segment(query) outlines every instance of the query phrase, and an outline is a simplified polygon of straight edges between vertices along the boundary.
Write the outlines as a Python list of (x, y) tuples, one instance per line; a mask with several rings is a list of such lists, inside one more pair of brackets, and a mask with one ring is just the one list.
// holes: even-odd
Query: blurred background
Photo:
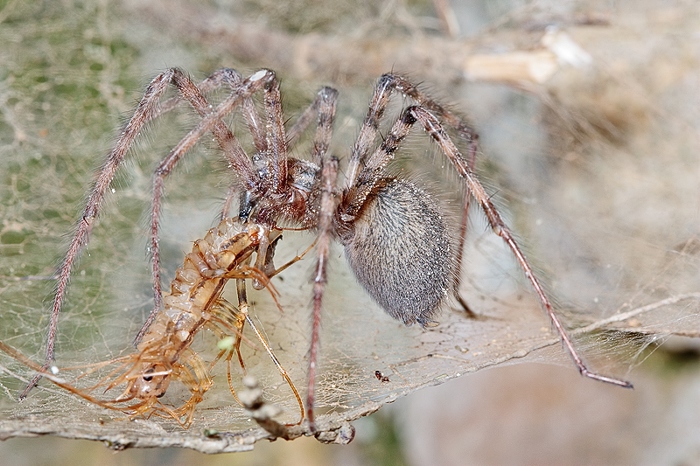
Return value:
[[(464, 294), (486, 323), (462, 324), (456, 312), (447, 310), (437, 331), (405, 330), (375, 309), (377, 318), (332, 311), (323, 330), (348, 326), (349, 345), (374, 348), (360, 361), (349, 355), (358, 348), (323, 346), (329, 361), (353, 360), (365, 378), (340, 388), (341, 404), (357, 390), (384, 402), (414, 390), (420, 382), (392, 392), (371, 376), (379, 368), (394, 382), (410, 373), (391, 354), (397, 331), (426, 345), (446, 345), (476, 361), (461, 371), (445, 365), (424, 377), (429, 386), (484, 367), (499, 366), (412, 393), (353, 423), (358, 433), (350, 446), (323, 445), (311, 438), (257, 443), (253, 451), (209, 456), (183, 448), (109, 450), (103, 443), (54, 437), (10, 438), (0, 444), (0, 462), (8, 464), (225, 464), (697, 464), (700, 460), (698, 333), (700, 266), (700, 127), (700, 8), (696, 2), (528, 1), (287, 1), (43, 1), (0, 0), (0, 258), (0, 337), (40, 361), (54, 266), (60, 258), (93, 173), (150, 79), (165, 68), (177, 65), (199, 79), (220, 68), (232, 66), (245, 74), (265, 66), (278, 71), (289, 117), (297, 116), (323, 84), (341, 90), (333, 152), (347, 158), (377, 76), (391, 69), (408, 75), (436, 97), (468, 116), (481, 136), (478, 170), (573, 327), (600, 322), (597, 335), (576, 340), (595, 369), (633, 380), (634, 392), (581, 379), (558, 344), (549, 344), (522, 364), (504, 348), (525, 342), (528, 351), (553, 337), (514, 264), (475, 213), (466, 254)], [(123, 348), (148, 311), (148, 285), (143, 220), (154, 162), (172, 140), (153, 135), (115, 180), (119, 198), (111, 200), (72, 281), (85, 291), (73, 293), (61, 325), (63, 362), (96, 361)], [(172, 179), (163, 224), (165, 268), (175, 270), (190, 242), (210, 227), (225, 188), (221, 169), (218, 180), (208, 181), (213, 165), (191, 163)], [(0, 384), (2, 422), (47, 414), (55, 419), (95, 415), (77, 403), (64, 405), (60, 398), (18, 405), (12, 400), (22, 383), (6, 376)], [(433, 166), (416, 174), (449, 201), (456, 183), (435, 155)], [(308, 295), (284, 295), (298, 308), (307, 313)], [(416, 153), (436, 153), (415, 137), (408, 146)], [(194, 120), (167, 122), (177, 137)], [(304, 338), (306, 322), (285, 329)], [(329, 388), (336, 380), (332, 371), (322, 383)], [(295, 380), (304, 381), (304, 367), (296, 369)], [(127, 276), (113, 284), (112, 270)], [(627, 315), (620, 322), (604, 321), (614, 315)], [(351, 281), (338, 264), (337, 276)], [(273, 338), (277, 323), (266, 322)], [(127, 243), (130, 252), (116, 254)]]

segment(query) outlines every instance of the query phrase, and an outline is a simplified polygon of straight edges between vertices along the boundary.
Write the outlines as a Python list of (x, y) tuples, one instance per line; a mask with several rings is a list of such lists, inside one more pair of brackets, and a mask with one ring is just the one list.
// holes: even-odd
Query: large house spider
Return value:
[[(158, 75), (151, 83), (98, 174), (77, 229), (60, 268), (48, 333), (46, 366), (53, 361), (57, 322), (74, 261), (88, 240), (90, 230), (102, 206), (105, 193), (126, 154), (145, 125), (185, 99), (202, 119), (163, 159), (154, 173), (152, 208), (150, 218), (154, 309), (137, 338), (138, 342), (162, 306), (160, 263), (158, 244), (163, 182), (179, 161), (206, 133), (212, 132), (235, 178), (221, 217), (227, 217), (234, 200), (238, 199), (237, 221), (246, 226), (261, 226), (266, 232), (291, 226), (316, 232), (316, 264), (313, 277), (313, 319), (310, 346), (306, 407), (310, 430), (314, 430), (314, 394), (321, 314), (330, 242), (337, 239), (343, 246), (350, 266), (367, 292), (393, 317), (409, 325), (416, 323), (426, 327), (444, 300), (456, 289), (462, 244), (452, 241), (451, 231), (442, 219), (438, 202), (413, 182), (390, 176), (385, 170), (404, 139), (416, 123), (430, 136), (461, 177), (469, 193), (481, 207), (493, 231), (503, 239), (516, 258), (579, 372), (586, 377), (628, 388), (631, 383), (590, 371), (582, 360), (523, 253), (471, 167), (478, 137), (472, 128), (453, 113), (430, 98), (407, 79), (392, 73), (383, 75), (376, 84), (364, 122), (351, 152), (343, 187), (337, 186), (338, 160), (328, 154), (338, 91), (324, 86), (288, 132), (284, 125), (279, 84), (274, 72), (263, 69), (244, 79), (231, 69), (221, 69), (196, 86), (184, 72), (173, 68)], [(393, 92), (410, 99), (414, 104), (405, 108), (378, 146), (379, 126)], [(222, 119), (234, 111), (240, 111), (252, 136), (256, 154), (250, 157)], [(290, 147), (315, 118), (317, 122), (311, 157), (308, 161), (289, 157)], [(254, 266), (267, 277), (276, 272), (273, 263), (275, 241), (261, 237)], [(205, 94), (224, 85), (231, 91), (217, 107), (210, 106)], [(469, 144), (468, 158), (464, 158), (444, 128), (451, 127)], [(257, 114), (252, 96), (262, 91), (265, 118)], [(161, 103), (162, 97), (171, 84), (178, 90), (178, 96)]]

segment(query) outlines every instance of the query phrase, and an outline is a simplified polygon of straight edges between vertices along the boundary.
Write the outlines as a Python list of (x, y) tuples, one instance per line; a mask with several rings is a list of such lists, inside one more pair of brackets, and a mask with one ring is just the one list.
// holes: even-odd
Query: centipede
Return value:
[[(304, 407), (300, 396), (289, 375), (275, 355), (270, 345), (249, 315), (246, 291), (248, 282), (253, 282), (255, 289), (267, 288), (279, 306), (270, 278), (301, 257), (299, 256), (284, 266), (266, 273), (252, 263), (254, 255), (258, 255), (257, 263), (265, 264), (269, 257), (268, 250), (272, 249), (281, 238), (281, 230), (268, 228), (254, 223), (245, 224), (236, 218), (227, 218), (208, 231), (204, 238), (197, 240), (176, 272), (168, 293), (163, 295), (163, 307), (145, 332), (133, 353), (94, 365), (92, 369), (115, 365), (114, 369), (89, 388), (79, 388), (65, 381), (5, 343), (0, 342), (0, 349), (43, 376), (54, 384), (98, 406), (124, 413), (130, 418), (155, 416), (172, 418), (185, 429), (192, 424), (197, 405), (203, 401), (205, 393), (213, 386), (212, 369), (223, 358), (227, 363), (227, 382), (233, 397), (238, 401), (232, 378), (232, 359), (235, 354), (244, 373), (246, 368), (241, 352), (244, 326), (248, 324), (293, 393), (300, 410), (299, 420), (290, 426), (300, 424), (304, 418)], [(222, 341), (228, 338), (232, 343), (223, 347), (209, 364), (191, 346), (195, 336), (204, 330), (209, 330)], [(174, 381), (179, 381), (189, 391), (189, 397), (181, 406), (170, 406), (160, 400)], [(236, 282), (238, 306), (234, 305), (221, 296), (230, 279)], [(103, 395), (116, 392), (121, 393), (111, 399), (96, 395), (99, 390)]]

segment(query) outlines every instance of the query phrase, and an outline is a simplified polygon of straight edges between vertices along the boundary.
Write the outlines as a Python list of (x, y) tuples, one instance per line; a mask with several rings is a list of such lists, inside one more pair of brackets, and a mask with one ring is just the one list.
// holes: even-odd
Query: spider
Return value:
[[(138, 342), (162, 306), (159, 247), (159, 224), (164, 180), (187, 152), (208, 132), (213, 134), (235, 178), (221, 213), (224, 219), (238, 199), (237, 219), (245, 225), (263, 225), (267, 232), (289, 226), (316, 232), (316, 262), (313, 275), (313, 304), (306, 407), (310, 430), (314, 430), (314, 399), (322, 305), (331, 240), (343, 244), (346, 257), (360, 284), (385, 311), (405, 324), (431, 325), (435, 313), (450, 295), (457, 295), (467, 210), (470, 197), (479, 204), (494, 232), (507, 244), (525, 274), (563, 344), (582, 376), (631, 389), (631, 383), (590, 371), (578, 353), (516, 240), (472, 169), (478, 136), (469, 124), (430, 97), (405, 78), (391, 72), (380, 77), (374, 89), (369, 108), (351, 152), (343, 186), (337, 184), (339, 161), (328, 153), (338, 95), (331, 87), (323, 87), (289, 130), (285, 130), (279, 82), (272, 70), (262, 69), (245, 78), (232, 69), (220, 69), (197, 85), (182, 71), (174, 67), (154, 77), (97, 176), (59, 272), (48, 332), (46, 366), (53, 362), (57, 323), (73, 264), (86, 243), (113, 176), (141, 131), (149, 122), (175, 107), (183, 99), (202, 117), (160, 163), (153, 176), (153, 194), (150, 218), (154, 309), (136, 338)], [(456, 170), (466, 187), (460, 242), (454, 244), (452, 231), (442, 218), (440, 204), (416, 183), (387, 174), (387, 167), (409, 132), (416, 125), (427, 133)], [(241, 111), (256, 150), (250, 157), (222, 119), (235, 111)], [(378, 145), (379, 127), (391, 99), (397, 93), (411, 101)], [(289, 157), (290, 148), (316, 117), (312, 151), (309, 161)], [(261, 237), (255, 267), (267, 275), (276, 273), (273, 264), (275, 242)], [(205, 94), (223, 86), (230, 92), (216, 107), (210, 105)], [(467, 158), (462, 155), (445, 129), (452, 128), (468, 145)], [(258, 92), (263, 94), (264, 117), (259, 116), (253, 98)], [(162, 101), (168, 87), (175, 86), (178, 96)], [(25, 393), (37, 382), (39, 376), (26, 388)]]

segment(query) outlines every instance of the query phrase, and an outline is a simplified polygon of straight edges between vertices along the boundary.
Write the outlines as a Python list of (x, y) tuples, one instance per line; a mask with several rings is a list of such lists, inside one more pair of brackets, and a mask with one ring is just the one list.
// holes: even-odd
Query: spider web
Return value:
[[(542, 271), (568, 324), (592, 369), (634, 379), (633, 366), (642, 358), (645, 346), (673, 335), (697, 336), (700, 302), (697, 173), (698, 136), (686, 137), (698, 110), (668, 116), (685, 94), (665, 93), (646, 81), (619, 81), (614, 74), (603, 73), (616, 97), (585, 100), (593, 91), (534, 96), (474, 85), (466, 92), (480, 95), (473, 112), (484, 141), (480, 168), (505, 208), (506, 219), (527, 243), (529, 256)], [(155, 73), (137, 60), (145, 55), (136, 38), (128, 42), (118, 34), (119, 21), (107, 22), (104, 9), (77, 4), (68, 17), (51, 8), (21, 30), (19, 19), (36, 16), (29, 6), (17, 7), (0, 31), (4, 43), (14, 44), (0, 51), (0, 60), (8, 66), (0, 82), (0, 257), (0, 338), (40, 362), (42, 358), (54, 268), (65, 249), (93, 170), (112, 141), (118, 115), (128, 112), (144, 77)], [(480, 317), (472, 321), (451, 305), (441, 313), (435, 329), (406, 328), (384, 314), (355, 282), (338, 247), (333, 250), (323, 322), (318, 391), (319, 428), (333, 430), (417, 389), (497, 365), (530, 361), (571, 364), (509, 253), (475, 213), (465, 254), (464, 296)], [(144, 218), (149, 203), (150, 177), (155, 161), (192, 120), (175, 117), (156, 124), (149, 140), (123, 168), (91, 240), (75, 270), (61, 318), (57, 355), (59, 367), (89, 364), (128, 354), (135, 334), (151, 307)], [(67, 437), (106, 440), (116, 449), (131, 446), (183, 446), (207, 452), (241, 451), (267, 436), (233, 400), (219, 366), (214, 386), (196, 412), (194, 425), (186, 431), (169, 419), (124, 421), (123, 415), (98, 408), (44, 382), (20, 405), (14, 400), (33, 372), (0, 353), (0, 437), (48, 433)], [(168, 198), (162, 222), (163, 267), (170, 278), (192, 242), (212, 226), (225, 189), (224, 170), (216, 165), (217, 152), (205, 146), (168, 181)], [(309, 282), (312, 261), (305, 260), (274, 280), (285, 311), (280, 313), (265, 292), (254, 295), (256, 318), (297, 387), (305, 392), (311, 292)], [(264, 390), (266, 400), (283, 408), (282, 420), (294, 422), (297, 408), (290, 391), (262, 351), (246, 347), (246, 363)], [(365, 109), (370, 87), (363, 83), (342, 93), (335, 149), (345, 156)], [(313, 238), (304, 234), (286, 234), (282, 243), (278, 263), (304, 249)], [(310, 101), (315, 87), (284, 86), (293, 112)], [(190, 52), (171, 59), (180, 66), (207, 70), (210, 63)], [(203, 336), (195, 348), (208, 358), (216, 342)], [(437, 155), (435, 189), (454, 185), (454, 179), (445, 181)], [(580, 89), (564, 73), (557, 85), (560, 90)], [(426, 151), (417, 136), (410, 149), (419, 154)], [(557, 134), (574, 134), (576, 141), (559, 141)], [(626, 113), (627, 102), (638, 102), (635, 112)], [(658, 92), (643, 100), (639, 96), (651, 88)], [(430, 169), (422, 168), (421, 178), (430, 178)], [(543, 123), (532, 131), (533, 117)], [(600, 111), (601, 100), (611, 105)], [(376, 370), (389, 380), (378, 380)]]

